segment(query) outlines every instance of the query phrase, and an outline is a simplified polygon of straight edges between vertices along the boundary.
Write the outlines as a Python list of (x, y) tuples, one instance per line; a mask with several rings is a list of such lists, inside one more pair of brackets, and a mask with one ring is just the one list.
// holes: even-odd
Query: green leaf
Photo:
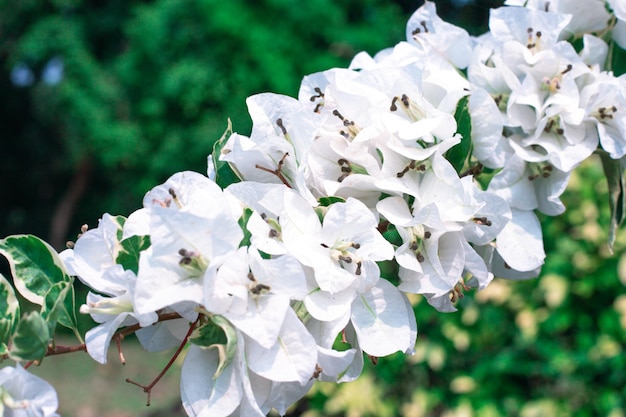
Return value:
[(32, 311), (21, 318), (18, 324), (12, 340), (11, 347), (9, 353), (10, 358), (16, 361), (23, 361), (40, 360), (46, 355), (50, 337), (48, 327), (46, 321), (39, 312)]
[(612, 70), (616, 77), (626, 73), (626, 50), (622, 49), (616, 42), (612, 41), (610, 43), (609, 58), (608, 56), (609, 61), (607, 66), (607, 70)]
[(219, 365), (214, 375), (216, 379), (220, 374), (230, 363), (235, 356), (237, 343), (237, 337), (235, 329), (229, 321), (223, 317), (218, 315), (212, 315), (207, 323), (195, 329), (190, 337), (188, 341), (199, 346), (209, 348), (217, 348), (219, 356)]
[(150, 247), (150, 236), (138, 236), (134, 235), (125, 239), (120, 242), (120, 248), (115, 260), (116, 263), (121, 265), (126, 270), (132, 271), (136, 274), (138, 273), (140, 252)]
[(403, 242), (402, 243), (402, 238), (397, 230), (397, 228), (392, 224), (390, 223), (386, 225), (386, 229), (382, 234), (383, 236), (388, 242), (397, 247), (401, 246)]
[(229, 118), (227, 128), (219, 140), (216, 141), (213, 147), (212, 158), (216, 174), (215, 182), (221, 187), (224, 188), (231, 184), (241, 181), (241, 176), (231, 167), (229, 163), (220, 160), (219, 158), (228, 139), (233, 133), (231, 120)]
[(329, 196), (325, 197), (320, 197), (318, 200), (320, 206), (327, 207), (335, 203), (341, 203), (347, 201), (343, 198), (334, 196)]
[(616, 235), (616, 232), (624, 218), (624, 210), (626, 201), (625, 192), (625, 185), (624, 173), (619, 160), (612, 159), (608, 153), (603, 151), (599, 152), (602, 163), (605, 176), (606, 176), (609, 190), (609, 204), (611, 215), (608, 234), (608, 246), (612, 254)]
[(454, 146), (446, 152), (445, 156), (459, 174), (464, 169), (466, 161), (469, 159), (471, 147), (471, 119), (468, 105), (469, 97), (465, 96), (459, 100), (454, 117), (457, 123), (457, 133), (461, 134), (462, 138), (460, 143)]
[(15, 287), (24, 298), (31, 302), (39, 305), (43, 304), (45, 296), (54, 284), (60, 282), (71, 282), (71, 279), (57, 253), (52, 247), (42, 240), (32, 235), (13, 235), (0, 241), (0, 253), (7, 258), (14, 280)]
[(8, 353), (8, 342), (17, 324), (20, 312), (19, 304), (12, 286), (6, 278), (0, 273), (0, 355), (4, 355)]
[(244, 236), (239, 246), (239, 247), (250, 246), (251, 232), (247, 228), (247, 224), (253, 212), (253, 210), (249, 208), (245, 208), (241, 217), (238, 222), (244, 234)]
[(45, 296), (44, 303), (41, 310), (41, 314), (48, 324), (51, 335), (57, 322), (65, 327), (78, 331), (77, 325), (77, 321), (75, 313), (75, 300), (73, 282), (59, 282), (53, 285)]

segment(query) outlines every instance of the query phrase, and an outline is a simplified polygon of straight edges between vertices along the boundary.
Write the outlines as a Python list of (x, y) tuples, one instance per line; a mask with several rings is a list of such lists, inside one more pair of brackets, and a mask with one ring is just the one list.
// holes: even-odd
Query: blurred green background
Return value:
[[(303, 75), (337, 66), (346, 66), (355, 53), (364, 50), (372, 54), (404, 39), (406, 19), (422, 2), (403, 0), (160, 0), (150, 1), (128, 0), (0, 0), (0, 134), (3, 140), (0, 155), (0, 236), (30, 232), (50, 241), (58, 250), (86, 223), (94, 227), (102, 213), (127, 214), (139, 207), (144, 193), (179, 170), (206, 171), (206, 156), (231, 119), (236, 131), (247, 135), (252, 127), (245, 108), (245, 97), (266, 90), (295, 96)], [(339, 386), (320, 383), (291, 415), (320, 416), (601, 416), (620, 417), (626, 414), (626, 272), (626, 233), (620, 233), (612, 256), (605, 245), (609, 217), (606, 186), (597, 160), (591, 160), (576, 170), (564, 199), (568, 210), (562, 217), (542, 219), (548, 258), (540, 279), (522, 282), (495, 281), (485, 292), (469, 294), (459, 302), (459, 313), (441, 315), (417, 297), (415, 309), (420, 333), (415, 357), (396, 355), (367, 366), (366, 374), (356, 382)], [(126, 376), (141, 375), (147, 380), (157, 373), (159, 360), (137, 352), (124, 370), (94, 366), (87, 357), (48, 358), (39, 371), (58, 388), (63, 416), (129, 416), (164, 408), (163, 415), (175, 415), (178, 378), (175, 371), (163, 381), (162, 397), (153, 396), (153, 406), (145, 410), (143, 394), (122, 382)], [(489, 8), (501, 5), (503, 0), (436, 1), (440, 16), (477, 34), (485, 32)]]

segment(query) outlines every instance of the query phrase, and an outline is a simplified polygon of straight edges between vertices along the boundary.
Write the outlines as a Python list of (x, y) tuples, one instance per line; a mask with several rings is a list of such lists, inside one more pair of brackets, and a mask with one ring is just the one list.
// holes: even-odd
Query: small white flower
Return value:
[[(563, 14), (572, 16), (571, 22), (565, 27), (563, 38), (570, 36), (575, 36), (587, 33), (596, 32), (606, 29), (610, 18), (605, 6), (605, 0), (507, 0), (504, 5), (515, 6), (524, 6), (530, 9), (547, 12)], [(619, 0), (614, 1), (619, 2)]]
[(446, 22), (439, 18), (436, 12), (436, 7), (434, 2), (426, 1), (424, 5), (417, 10), (409, 19), (406, 30), (407, 40), (423, 50), (425, 55), (433, 52), (439, 54), (461, 69), (467, 67), (471, 49), (469, 34), (463, 29)]
[(144, 199), (144, 204), (149, 214), (151, 247), (141, 253), (134, 297), (135, 310), (140, 313), (150, 313), (181, 302), (200, 304), (203, 300), (202, 289), (205, 276), (213, 274), (226, 256), (236, 251), (243, 237), (243, 232), (238, 222), (242, 209), (238, 201), (223, 192), (216, 184), (200, 174), (189, 172), (174, 174), (165, 184), (154, 188)]
[(56, 412), (58, 406), (58, 400), (57, 395), (53, 387), (46, 381), (26, 371), (22, 366), (18, 364), (14, 367), (5, 367), (0, 370), (0, 412), (3, 417), (60, 417)]

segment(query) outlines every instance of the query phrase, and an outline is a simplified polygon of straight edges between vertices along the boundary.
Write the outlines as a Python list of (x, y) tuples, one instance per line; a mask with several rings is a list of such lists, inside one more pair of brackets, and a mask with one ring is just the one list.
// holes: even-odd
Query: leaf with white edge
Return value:
[(78, 325), (75, 312), (75, 299), (73, 283), (72, 281), (69, 282), (58, 282), (53, 285), (45, 296), (44, 303), (41, 310), (42, 317), (48, 322), (50, 331), (52, 333), (57, 322), (65, 327), (72, 329), (80, 340), (81, 338), (78, 333)]
[[(203, 349), (198, 346), (192, 345), (189, 349), (182, 366), (180, 382), (180, 388), (182, 404), (188, 415), (194, 417), (219, 417), (231, 415), (240, 404), (243, 396), (243, 390), (240, 378), (234, 369), (236, 364), (232, 363), (225, 367), (221, 373), (217, 375), (220, 360), (216, 351), (209, 349)], [(213, 374), (214, 378), (207, 378)]]
[(612, 254), (616, 236), (616, 232), (625, 216), (626, 197), (625, 186), (624, 171), (619, 160), (613, 159), (605, 152), (600, 152), (600, 156), (604, 172), (607, 180), (609, 191), (609, 204), (611, 215), (608, 234), (608, 246)]
[(229, 118), (227, 128), (219, 140), (217, 140), (213, 146), (212, 159), (216, 175), (215, 182), (223, 188), (231, 184), (241, 181), (240, 175), (234, 170), (228, 162), (220, 160), (221, 153), (229, 138), (233, 133), (231, 120)]
[(21, 318), (14, 333), (9, 353), (9, 357), (13, 360), (18, 361), (23, 361), (40, 360), (46, 355), (50, 337), (47, 324), (45, 320), (38, 311), (32, 311)]
[(42, 240), (32, 235), (13, 235), (0, 241), (0, 253), (7, 258), (14, 280), (15, 287), (23, 297), (29, 301), (38, 305), (42, 305), (46, 294), (55, 283), (72, 281), (56, 251), (48, 244)]
[(4, 276), (0, 273), (0, 355), (4, 355), (8, 353), (8, 342), (17, 324), (20, 312), (19, 304), (12, 286)]
[(111, 216), (109, 215), (111, 219), (115, 225), (116, 240), (120, 242), (123, 238), (123, 228), (127, 219), (126, 217), (119, 215), (115, 216)]
[(218, 315), (213, 315), (206, 324), (198, 327), (194, 330), (189, 338), (189, 342), (200, 347), (213, 348), (217, 350), (219, 357), (219, 365), (215, 372), (214, 378), (217, 378), (231, 362), (236, 352), (237, 341), (237, 337), (235, 329), (230, 322), (223, 317)]
[(367, 293), (360, 294), (352, 303), (352, 315), (351, 320), (358, 338), (358, 342), (364, 352), (376, 357), (383, 357), (398, 351), (405, 352), (413, 348), (412, 344), (414, 328), (409, 317), (415, 314), (411, 311), (407, 311), (407, 307), (402, 294), (398, 289), (385, 279), (380, 279), (376, 285)]
[(139, 261), (140, 253), (150, 247), (150, 236), (139, 236), (135, 235), (123, 239), (120, 243), (120, 248), (115, 260), (116, 263), (121, 265), (125, 270), (129, 270), (137, 274), (139, 269)]

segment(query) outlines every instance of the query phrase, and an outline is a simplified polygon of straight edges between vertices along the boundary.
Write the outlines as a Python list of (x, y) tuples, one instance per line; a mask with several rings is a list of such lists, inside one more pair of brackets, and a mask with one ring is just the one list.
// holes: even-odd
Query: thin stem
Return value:
[(285, 153), (279, 162), (278, 161), (277, 169), (273, 170), (269, 168), (264, 167), (257, 164), (256, 163), (255, 168), (259, 169), (277, 176), (281, 181), (285, 185), (290, 188), (292, 188), (292, 187), (284, 176), (282, 172), (282, 168), (284, 164), (285, 160), (289, 154)]
[[(116, 332), (116, 336), (118, 333), (122, 338), (128, 335), (133, 333), (142, 328), (139, 323), (133, 325), (125, 327), (125, 328)], [(168, 313), (159, 313), (157, 322), (162, 322), (182, 318), (178, 313), (174, 312)]]
[(126, 377), (126, 382), (139, 387), (147, 394), (147, 401), (146, 405), (149, 406), (151, 397), (151, 391), (173, 364), (180, 354), (182, 350), (187, 343), (188, 339), (195, 328), (199, 320), (199, 318), (189, 326), (189, 329), (183, 340), (174, 354), (170, 360), (163, 369), (149, 385), (143, 385), (132, 380)]
[(73, 332), (76, 337), (81, 344), (83, 344), (85, 343), (82, 337), (77, 328), (73, 328)]
[[(51, 356), (82, 351), (87, 351), (86, 344), (82, 342), (81, 344), (69, 346), (57, 345), (51, 344), (48, 348), (47, 352), (45, 356)], [(142, 328), (139, 324), (135, 324), (117, 331), (112, 338), (121, 341), (125, 337)], [(168, 313), (159, 313), (157, 322), (162, 322), (182, 318), (178, 313), (174, 312)], [(32, 365), (36, 361), (32, 361), (27, 363), (25, 367)], [(8, 358), (8, 354), (1, 358), (3, 359)]]

